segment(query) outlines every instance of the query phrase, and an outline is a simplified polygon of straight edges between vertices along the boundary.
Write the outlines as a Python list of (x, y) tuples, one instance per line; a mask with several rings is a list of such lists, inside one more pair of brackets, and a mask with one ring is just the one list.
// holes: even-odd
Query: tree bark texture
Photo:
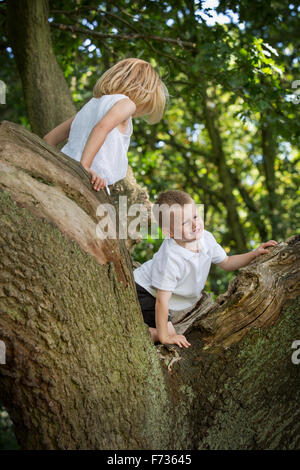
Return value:
[[(96, 448), (134, 448), (159, 446), (162, 437), (156, 435), (155, 423), (162, 425), (168, 421), (168, 399), (163, 373), (139, 311), (131, 270), (131, 261), (124, 242), (111, 239), (99, 240), (96, 235), (96, 210), (100, 203), (109, 202), (105, 192), (96, 193), (90, 189), (89, 179), (80, 165), (19, 126), (2, 124), (1, 129), (1, 318), (0, 335), (7, 347), (7, 365), (1, 367), (1, 396), (16, 425), (16, 435), (23, 448), (91, 449)], [(65, 379), (59, 380), (61, 372)]]
[(44, 135), (63, 121), (70, 118), (76, 111), (68, 86), (57, 60), (52, 47), (50, 28), (48, 21), (48, 0), (25, 0), (21, 2), (17, 0), (9, 0), (7, 7), (7, 34), (12, 47), (22, 83), (24, 98), (32, 131), (40, 136)]
[(192, 311), (174, 317), (175, 328), (186, 335), (192, 346), (186, 351), (174, 346), (153, 346), (138, 305), (133, 279), (131, 260), (124, 241), (111, 239), (100, 240), (96, 235), (96, 207), (110, 200), (105, 192), (96, 193), (91, 189), (88, 176), (80, 165), (20, 126), (4, 122), (0, 126), (0, 339), (5, 342), (7, 351), (6, 364), (0, 366), (0, 398), (14, 422), (17, 438), (24, 449), (298, 449), (300, 444), (299, 419), (299, 366), (291, 361), (293, 341), (300, 339), (299, 316), (300, 239), (296, 236), (278, 245), (243, 269), (230, 284), (227, 292), (214, 302), (205, 293)]

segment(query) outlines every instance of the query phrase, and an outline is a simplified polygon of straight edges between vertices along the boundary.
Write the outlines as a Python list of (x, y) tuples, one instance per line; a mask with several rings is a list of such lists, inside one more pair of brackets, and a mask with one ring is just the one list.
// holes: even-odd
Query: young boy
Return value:
[(190, 344), (183, 334), (178, 336), (170, 320), (169, 308), (175, 311), (191, 307), (200, 297), (208, 276), (211, 264), (216, 264), (226, 271), (235, 270), (247, 265), (255, 258), (260, 255), (269, 252), (265, 247), (277, 245), (276, 241), (272, 240), (261, 244), (256, 250), (239, 255), (227, 256), (225, 251), (216, 241), (213, 235), (204, 229), (204, 225), (196, 205), (190, 196), (186, 192), (172, 190), (160, 194), (156, 206), (156, 217), (164, 235), (166, 236), (158, 251), (153, 258), (134, 270), (134, 275), (138, 297), (145, 322), (148, 326), (154, 343), (158, 341), (164, 344), (174, 344), (188, 348)]

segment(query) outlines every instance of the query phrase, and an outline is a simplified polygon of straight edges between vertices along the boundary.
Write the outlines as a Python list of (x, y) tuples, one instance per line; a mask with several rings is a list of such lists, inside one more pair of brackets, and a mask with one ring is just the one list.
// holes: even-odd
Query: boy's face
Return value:
[(169, 235), (176, 240), (180, 240), (184, 242), (190, 242), (198, 239), (202, 237), (204, 226), (203, 220), (200, 216), (197, 206), (192, 200), (191, 203), (186, 204), (183, 206), (176, 205), (172, 208), (170, 216), (170, 228)]

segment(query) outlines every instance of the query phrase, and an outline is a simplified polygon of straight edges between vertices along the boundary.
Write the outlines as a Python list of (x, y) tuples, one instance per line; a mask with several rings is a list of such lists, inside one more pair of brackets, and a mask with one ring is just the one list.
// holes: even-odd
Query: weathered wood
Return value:
[(285, 242), (280, 243), (271, 249), (270, 253), (257, 258), (247, 266), (240, 269), (237, 277), (232, 280), (226, 293), (219, 296), (214, 304), (207, 294), (185, 315), (178, 325), (181, 334), (187, 333), (193, 328), (198, 328), (207, 331), (206, 342), (206, 348), (213, 346), (220, 345), (225, 348), (240, 340), (249, 330), (255, 327), (263, 327), (273, 325), (277, 320), (284, 306), (291, 300), (295, 299), (300, 293), (300, 254), (299, 249), (300, 235), (291, 237)]

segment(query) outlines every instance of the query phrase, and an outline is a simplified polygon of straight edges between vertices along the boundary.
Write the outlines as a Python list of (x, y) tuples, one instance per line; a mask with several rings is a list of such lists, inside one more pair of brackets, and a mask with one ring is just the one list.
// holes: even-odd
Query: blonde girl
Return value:
[(152, 66), (146, 61), (135, 58), (129, 58), (120, 61), (104, 73), (99, 79), (93, 89), (93, 97), (81, 109), (78, 113), (55, 128), (44, 136), (44, 140), (55, 146), (68, 138), (68, 142), (63, 147), (61, 151), (79, 162), (90, 174), (93, 188), (97, 191), (106, 187), (109, 192), (108, 185), (113, 184), (126, 176), (128, 163), (127, 153), (132, 132), (132, 118), (145, 116), (150, 124), (157, 123), (162, 117), (168, 95), (167, 89)]

